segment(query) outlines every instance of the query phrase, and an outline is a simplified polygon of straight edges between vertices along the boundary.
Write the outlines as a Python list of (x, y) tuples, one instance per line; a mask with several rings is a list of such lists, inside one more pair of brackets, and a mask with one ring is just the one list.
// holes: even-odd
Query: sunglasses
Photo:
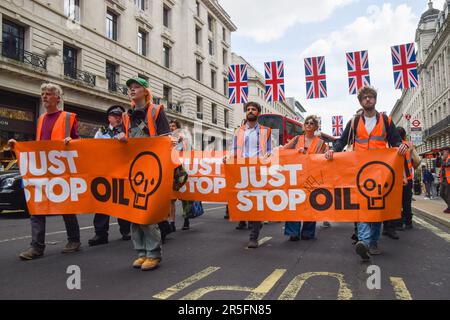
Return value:
[(315, 123), (313, 122), (305, 122), (305, 125), (315, 125)]

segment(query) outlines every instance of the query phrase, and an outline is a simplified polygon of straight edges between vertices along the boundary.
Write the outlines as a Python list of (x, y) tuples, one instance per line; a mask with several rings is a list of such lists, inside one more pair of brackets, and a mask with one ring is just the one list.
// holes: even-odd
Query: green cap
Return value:
[(137, 83), (139, 85), (144, 87), (145, 88), (149, 88), (149, 84), (148, 83), (145, 79), (137, 77), (136, 77), (129, 79), (126, 83), (127, 87), (128, 87), (133, 83)]

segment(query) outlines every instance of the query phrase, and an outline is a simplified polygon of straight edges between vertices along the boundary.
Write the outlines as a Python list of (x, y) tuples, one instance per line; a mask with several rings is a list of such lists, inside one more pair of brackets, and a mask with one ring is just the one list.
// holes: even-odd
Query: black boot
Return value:
[(184, 224), (183, 225), (182, 230), (188, 230), (190, 229), (190, 225), (189, 218), (185, 218), (184, 220)]
[(240, 221), (237, 227), (235, 228), (238, 230), (243, 230), (247, 229), (247, 223), (244, 221)]
[(390, 237), (392, 239), (398, 240), (399, 238), (398, 234), (397, 233), (394, 228), (390, 228), (388, 229), (384, 229), (383, 234), (384, 235)]
[(94, 237), (88, 240), (89, 247), (90, 246), (95, 246), (103, 244), (107, 244), (108, 242), (108, 238), (107, 236), (103, 236), (95, 235)]
[(174, 232), (176, 232), (176, 228), (174, 220), (173, 222), (170, 222), (171, 231)]

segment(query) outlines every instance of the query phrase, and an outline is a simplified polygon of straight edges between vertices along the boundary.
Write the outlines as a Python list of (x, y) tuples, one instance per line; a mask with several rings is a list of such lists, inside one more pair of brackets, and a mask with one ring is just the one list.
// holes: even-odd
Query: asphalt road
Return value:
[[(0, 214), (0, 299), (230, 299), (234, 300), (253, 299), (450, 299), (450, 230), (420, 217), (416, 220), (414, 229), (400, 233), (401, 240), (391, 240), (383, 236), (379, 245), (384, 254), (372, 258), (371, 263), (362, 263), (355, 253), (350, 237), (353, 232), (353, 223), (333, 223), (331, 228), (325, 229), (317, 225), (316, 240), (289, 242), (283, 234), (283, 223), (271, 223), (264, 226), (260, 237), (262, 244), (258, 249), (247, 249), (248, 231), (235, 230), (235, 224), (222, 219), (226, 208), (221, 204), (205, 204), (206, 213), (191, 222), (191, 230), (172, 233), (163, 247), (163, 259), (159, 269), (147, 272), (134, 269), (130, 266), (135, 257), (131, 241), (121, 241), (115, 217), (111, 219), (110, 244), (89, 248), (87, 241), (93, 234), (92, 215), (79, 216), (83, 248), (80, 252), (66, 255), (60, 253), (66, 242), (62, 217), (52, 217), (47, 220), (47, 248), (44, 257), (33, 261), (20, 261), (17, 254), (28, 247), (30, 240), (30, 225), (28, 219), (12, 214)], [(66, 271), (72, 265), (80, 267), (81, 289), (68, 289), (67, 282), (70, 275)], [(177, 227), (181, 229), (182, 222), (180, 205), (177, 209)]]

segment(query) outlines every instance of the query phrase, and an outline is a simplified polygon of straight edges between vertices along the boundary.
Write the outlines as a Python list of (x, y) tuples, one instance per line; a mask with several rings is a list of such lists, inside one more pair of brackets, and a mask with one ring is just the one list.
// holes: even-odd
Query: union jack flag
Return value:
[(284, 71), (284, 61), (275, 61), (273, 62), (267, 62), (263, 65), (265, 65), (265, 99), (267, 102), (284, 101), (285, 99)]
[(229, 66), (228, 75), (228, 88), (229, 104), (233, 104), (248, 103), (248, 85), (247, 64), (241, 64), (239, 65), (233, 65)]
[(361, 87), (370, 85), (369, 64), (368, 55), (368, 51), (361, 51), (357, 52), (351, 52), (346, 54), (347, 60), (348, 73), (349, 87), (349, 93), (352, 95), (356, 94)]
[(342, 136), (343, 132), (343, 125), (344, 127), (343, 120), (343, 116), (333, 116), (332, 119), (332, 129), (333, 135), (334, 137), (338, 137)]
[(327, 97), (326, 79), (325, 60), (325, 56), (319, 57), (313, 57), (304, 59), (305, 67), (306, 83), (307, 99), (323, 98)]
[(415, 52), (414, 43), (408, 43), (410, 44), (399, 45), (391, 47), (393, 66), (395, 89), (405, 89), (417, 87), (419, 84), (418, 80), (416, 56)]

